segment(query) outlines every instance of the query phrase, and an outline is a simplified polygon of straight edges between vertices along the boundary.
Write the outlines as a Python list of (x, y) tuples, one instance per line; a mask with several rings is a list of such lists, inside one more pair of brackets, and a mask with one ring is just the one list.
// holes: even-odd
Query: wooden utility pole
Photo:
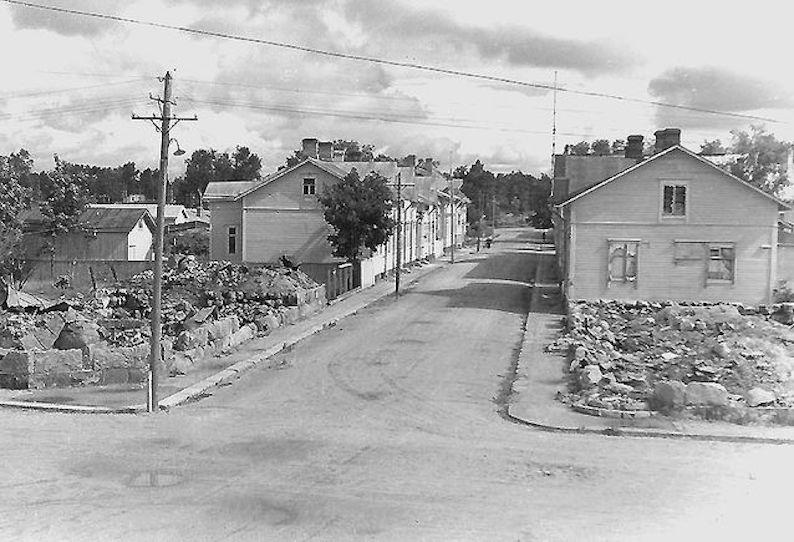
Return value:
[(399, 298), (401, 258), (402, 254), (401, 241), (402, 217), (401, 182), (401, 173), (398, 171), (397, 178), (397, 221), (396, 244), (396, 261), (395, 284), (395, 297)]
[[(151, 329), (147, 408), (150, 413), (159, 411), (158, 390), (158, 371), (162, 355), (161, 341), (162, 329), (162, 314), (161, 316), (165, 208), (167, 185), (168, 151), (171, 139), (170, 137), (171, 121), (176, 125), (180, 120), (197, 120), (197, 117), (187, 118), (171, 117), (171, 107), (174, 103), (171, 98), (172, 90), (172, 75), (167, 71), (163, 79), (164, 86), (163, 98), (150, 97), (155, 101), (162, 105), (160, 116), (149, 116), (143, 117), (132, 114), (132, 120), (150, 120), (161, 134), (159, 173), (155, 242), (155, 258), (153, 272), (153, 297), (151, 313)], [(160, 121), (159, 127), (155, 121)]]
[(449, 186), (450, 200), (450, 214), (451, 236), (450, 259), (450, 263), (454, 265), (455, 237), (455, 214), (454, 189), (452, 175), (450, 174)]

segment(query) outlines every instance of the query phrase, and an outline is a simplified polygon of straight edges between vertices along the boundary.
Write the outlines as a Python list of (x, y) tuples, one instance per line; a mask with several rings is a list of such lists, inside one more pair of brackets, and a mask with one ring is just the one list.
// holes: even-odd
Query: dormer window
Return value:
[(684, 217), (687, 213), (687, 186), (678, 184), (665, 184), (663, 187), (662, 217)]
[(304, 178), (303, 183), (303, 196), (312, 195), (316, 195), (316, 186), (314, 178)]

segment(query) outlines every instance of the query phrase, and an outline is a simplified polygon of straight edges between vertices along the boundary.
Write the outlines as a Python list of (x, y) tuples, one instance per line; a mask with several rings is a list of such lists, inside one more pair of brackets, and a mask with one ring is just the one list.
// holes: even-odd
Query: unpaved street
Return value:
[(397, 300), (388, 298), (304, 342), (209, 398), (158, 416), (82, 416), (0, 410), (0, 436), (3, 446), (0, 510), (1, 540), (757, 540), (789, 530), (790, 487), (794, 487), (794, 449), (787, 446), (712, 443), (544, 433), (501, 418), (499, 401), (521, 336), (537, 256), (529, 249), (528, 232), (506, 230), (490, 250), (433, 272)]

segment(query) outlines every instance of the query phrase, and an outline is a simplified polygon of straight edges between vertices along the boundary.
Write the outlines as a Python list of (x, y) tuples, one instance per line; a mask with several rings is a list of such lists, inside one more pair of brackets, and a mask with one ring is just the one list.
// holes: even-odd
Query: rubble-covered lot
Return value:
[(750, 308), (731, 304), (686, 304), (671, 303), (598, 301), (571, 303), (567, 319), (567, 332), (549, 348), (570, 352), (570, 390), (561, 397), (566, 402), (604, 409), (628, 411), (657, 410), (669, 412), (678, 411), (738, 421), (752, 421), (749, 411), (782, 412), (787, 423), (792, 419), (788, 407), (794, 406), (794, 331), (790, 326), (794, 321), (794, 306), (786, 304), (769, 307)]
[[(11, 299), (24, 298), (24, 294), (16, 293), (0, 304), (0, 387), (35, 388), (89, 384), (139, 383), (145, 380), (148, 368), (151, 306), (152, 300), (152, 271), (146, 271), (110, 288), (105, 288), (60, 303), (50, 303), (27, 296), (26, 302), (12, 303)], [(324, 289), (299, 270), (283, 267), (252, 267), (224, 262), (199, 263), (190, 257), (166, 270), (163, 276), (162, 320), (163, 324), (163, 369), (169, 374), (182, 374), (207, 357), (229, 350), (259, 334), (265, 334), (319, 310), (326, 304)]]

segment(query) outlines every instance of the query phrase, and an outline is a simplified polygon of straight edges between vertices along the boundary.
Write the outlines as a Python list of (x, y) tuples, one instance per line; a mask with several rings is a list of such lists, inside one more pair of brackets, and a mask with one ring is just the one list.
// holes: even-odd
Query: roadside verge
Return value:
[(543, 296), (549, 296), (554, 287), (544, 285), (552, 282), (551, 265), (554, 257), (542, 257), (537, 267), (525, 329), (506, 413), (512, 421), (546, 431), (569, 433), (641, 437), (673, 438), (706, 441), (794, 444), (794, 427), (742, 426), (720, 422), (671, 419), (663, 416), (654, 416), (633, 419), (627, 418), (619, 419), (593, 416), (576, 412), (556, 399), (558, 391), (566, 391), (567, 381), (564, 373), (565, 359), (562, 354), (546, 351), (545, 347), (553, 342), (562, 329), (561, 313), (550, 313)]

